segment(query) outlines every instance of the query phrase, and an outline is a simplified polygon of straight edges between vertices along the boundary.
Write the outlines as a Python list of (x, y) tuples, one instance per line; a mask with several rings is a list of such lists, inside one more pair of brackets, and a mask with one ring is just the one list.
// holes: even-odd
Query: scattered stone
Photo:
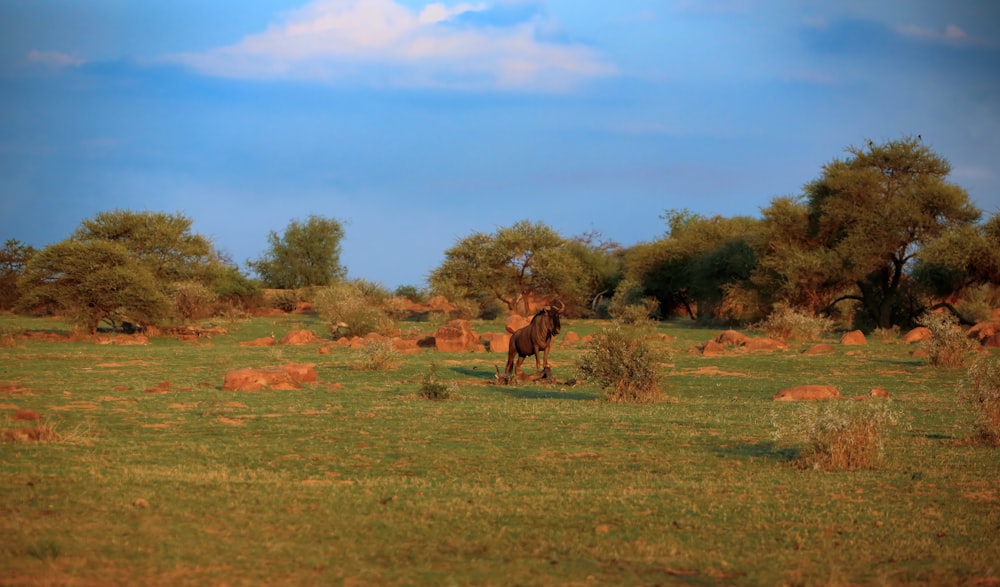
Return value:
[(783, 389), (774, 395), (773, 401), (810, 401), (834, 399), (841, 397), (840, 394), (835, 387), (823, 385), (800, 385)]
[(717, 356), (725, 354), (725, 347), (720, 343), (713, 340), (705, 343), (700, 349), (703, 356)]
[(788, 345), (782, 341), (768, 338), (748, 338), (742, 347), (749, 351), (765, 352), (788, 349)]
[(579, 344), (581, 338), (579, 334), (573, 331), (568, 331), (562, 335), (562, 346), (564, 347), (571, 346)]
[(889, 398), (890, 394), (882, 388), (874, 388), (870, 391), (869, 395), (872, 397)]
[(855, 346), (866, 345), (867, 341), (862, 331), (856, 330), (844, 334), (841, 339), (839, 344), (850, 346)]
[(142, 509), (150, 507), (150, 503), (145, 499), (140, 498), (133, 501), (132, 505), (134, 507)]

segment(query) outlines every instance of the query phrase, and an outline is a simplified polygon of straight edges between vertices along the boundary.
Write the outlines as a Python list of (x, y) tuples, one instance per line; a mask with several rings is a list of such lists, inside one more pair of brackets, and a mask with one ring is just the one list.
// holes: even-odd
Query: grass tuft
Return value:
[(888, 430), (899, 422), (900, 413), (889, 400), (871, 400), (856, 402), (830, 402), (823, 405), (809, 404), (802, 407), (790, 421), (779, 422), (772, 418), (776, 438), (792, 436), (806, 442), (809, 448), (794, 462), (798, 467), (822, 470), (835, 470), (848, 471), (876, 469), (884, 463), (885, 457), (884, 445)]
[(977, 361), (968, 369), (966, 381), (963, 385), (963, 397), (975, 414), (978, 439), (984, 444), (995, 447), (1000, 446), (1000, 358), (994, 357), (984, 357)]

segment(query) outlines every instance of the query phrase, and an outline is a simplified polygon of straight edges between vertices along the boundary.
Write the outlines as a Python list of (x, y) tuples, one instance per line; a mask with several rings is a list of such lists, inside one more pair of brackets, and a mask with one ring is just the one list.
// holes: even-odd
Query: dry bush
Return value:
[(453, 391), (457, 390), (457, 386), (453, 384), (446, 384), (437, 380), (437, 370), (438, 368), (436, 363), (431, 363), (430, 367), (421, 384), (420, 391), (420, 396), (425, 399), (432, 400), (442, 400), (449, 399)]
[(22, 329), (4, 326), (0, 326), (0, 348), (15, 348), (17, 345), (17, 341), (16, 337), (22, 332)]
[(217, 297), (214, 292), (202, 283), (194, 281), (174, 283), (170, 289), (171, 298), (175, 315), (185, 323), (194, 320), (208, 317), (212, 315)]
[(988, 445), (995, 446), (1000, 446), (1000, 358), (994, 357), (984, 357), (977, 361), (968, 369), (966, 381), (963, 385), (963, 397), (976, 417), (977, 434), (980, 441)]
[(835, 323), (831, 319), (811, 315), (786, 305), (776, 305), (774, 310), (762, 321), (754, 325), (754, 329), (765, 333), (768, 337), (783, 340), (795, 340), (809, 342), (820, 340), (824, 335), (833, 331)]
[(772, 415), (776, 438), (792, 436), (805, 441), (809, 448), (794, 462), (798, 466), (820, 470), (854, 470), (875, 469), (884, 462), (884, 443), (888, 430), (899, 422), (900, 412), (893, 407), (891, 399), (856, 402), (827, 402), (822, 405), (810, 404), (803, 406), (791, 421), (786, 423), (777, 422)]
[(386, 313), (383, 305), (384, 299), (362, 282), (345, 282), (321, 289), (315, 293), (314, 304), (318, 312), (328, 323), (331, 332), (337, 335), (348, 336), (363, 336), (370, 333), (387, 333), (393, 328), (394, 322)]
[(658, 375), (659, 357), (646, 343), (636, 329), (623, 329), (619, 324), (609, 328), (604, 328), (593, 337), (588, 350), (580, 360), (578, 368), (583, 378), (596, 383), (604, 390), (608, 400), (614, 403), (653, 403), (661, 398), (660, 379)]
[(378, 371), (393, 369), (398, 364), (399, 354), (390, 341), (386, 340), (368, 340), (360, 351), (362, 359), (356, 364), (356, 368), (360, 370)]
[(931, 331), (932, 337), (925, 343), (931, 365), (938, 367), (951, 368), (963, 366), (976, 345), (975, 341), (969, 339), (965, 332), (959, 327), (957, 318), (950, 313), (942, 312), (938, 313), (925, 313), (919, 318), (919, 323)]

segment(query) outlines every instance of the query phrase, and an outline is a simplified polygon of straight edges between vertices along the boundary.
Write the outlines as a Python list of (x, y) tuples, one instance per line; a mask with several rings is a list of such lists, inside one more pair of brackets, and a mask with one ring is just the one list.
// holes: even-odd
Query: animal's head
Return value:
[(558, 306), (552, 305), (544, 307), (539, 313), (539, 315), (545, 315), (549, 320), (550, 324), (549, 331), (553, 336), (559, 333), (561, 328), (560, 317), (560, 313), (564, 310), (565, 306), (561, 301), (557, 301)]

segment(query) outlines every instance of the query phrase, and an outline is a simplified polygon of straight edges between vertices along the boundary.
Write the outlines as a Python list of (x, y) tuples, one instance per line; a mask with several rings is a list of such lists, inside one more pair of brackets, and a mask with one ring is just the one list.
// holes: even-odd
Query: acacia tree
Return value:
[(103, 320), (109, 321), (113, 326), (125, 320), (146, 324), (155, 323), (169, 313), (169, 302), (152, 271), (131, 254), (122, 243), (103, 240), (76, 241), (67, 240), (46, 247), (32, 257), (17, 284), (23, 293), (17, 305), (19, 311), (32, 311), (39, 308), (47, 308), (57, 311), (78, 327), (93, 334)]
[(943, 297), (953, 294), (960, 294), (968, 288), (982, 284), (1000, 285), (1000, 213), (996, 213), (989, 220), (982, 224), (956, 226), (947, 230), (933, 242), (921, 249), (913, 274), (916, 280), (926, 287), (935, 295)]
[(17, 280), (24, 272), (27, 262), (36, 252), (33, 247), (26, 245), (15, 239), (8, 239), (0, 252), (0, 309), (9, 309), (13, 307), (19, 296), (17, 285)]
[(431, 273), (429, 281), (433, 289), (440, 291), (454, 291), (460, 295), (471, 298), (486, 293), (505, 305), (509, 311), (515, 311), (520, 303), (524, 313), (528, 315), (530, 301), (533, 296), (557, 296), (575, 301), (580, 295), (579, 277), (583, 271), (579, 260), (570, 249), (566, 240), (546, 224), (521, 221), (512, 226), (498, 229), (493, 235), (476, 232), (462, 239), (445, 253), (445, 262)]
[(927, 246), (949, 229), (975, 222), (981, 212), (971, 204), (967, 193), (960, 187), (947, 181), (951, 168), (947, 161), (930, 150), (917, 138), (904, 138), (882, 144), (868, 143), (866, 148), (848, 148), (849, 158), (826, 164), (821, 177), (806, 186), (805, 191), (809, 212), (809, 233), (811, 246), (824, 247), (833, 253), (829, 257), (832, 286), (854, 286), (857, 291), (834, 300), (833, 304), (846, 299), (857, 300), (873, 326), (885, 328), (907, 323), (918, 309), (911, 306), (903, 293), (904, 279), (908, 268), (922, 246)]
[(304, 287), (329, 285), (344, 277), (347, 273), (340, 263), (341, 243), (344, 236), (343, 224), (334, 219), (311, 215), (305, 222), (291, 221), (281, 236), (272, 230), (268, 237), (269, 248), (262, 256), (247, 263), (251, 270), (255, 272), (268, 287), (283, 289), (294, 289)]
[(84, 220), (72, 236), (71, 240), (82, 241), (100, 240), (119, 243), (155, 276), (163, 285), (186, 281), (210, 282), (224, 263), (207, 238), (191, 232), (192, 220), (181, 214), (171, 214), (159, 212), (138, 212), (127, 210), (115, 210), (108, 212), (102, 212), (90, 219)]
[(682, 306), (691, 318), (712, 318), (721, 317), (727, 292), (746, 283), (756, 264), (756, 242), (759, 231), (759, 221), (748, 217), (725, 218), (718, 216), (710, 218), (684, 210), (672, 210), (662, 215), (668, 226), (666, 235), (657, 241), (637, 245), (628, 251), (625, 274), (628, 279), (642, 282), (645, 294), (655, 298), (666, 312)]

